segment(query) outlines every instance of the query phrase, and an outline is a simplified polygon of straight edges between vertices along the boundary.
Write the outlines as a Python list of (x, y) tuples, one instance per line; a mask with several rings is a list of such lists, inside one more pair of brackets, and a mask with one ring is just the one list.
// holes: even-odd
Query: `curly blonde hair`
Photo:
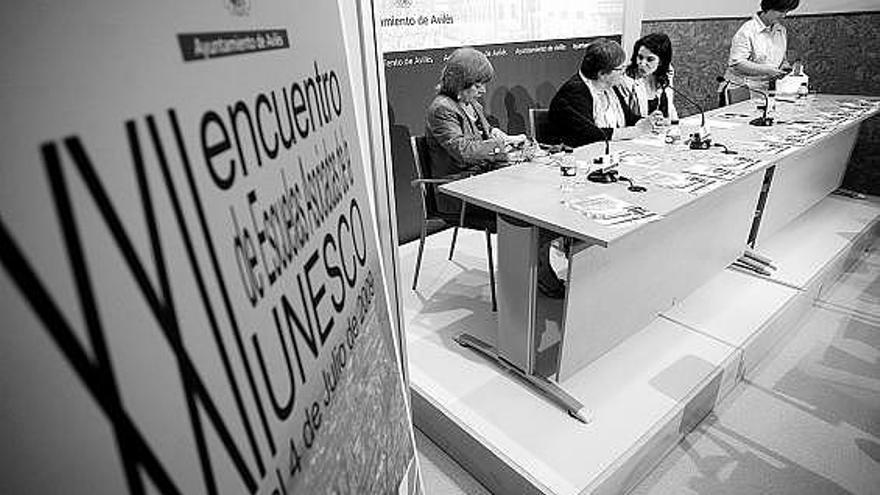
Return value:
[(455, 50), (450, 56), (443, 69), (437, 92), (455, 99), (459, 92), (477, 83), (488, 83), (494, 76), (494, 68), (487, 58), (482, 52), (470, 47), (464, 47)]

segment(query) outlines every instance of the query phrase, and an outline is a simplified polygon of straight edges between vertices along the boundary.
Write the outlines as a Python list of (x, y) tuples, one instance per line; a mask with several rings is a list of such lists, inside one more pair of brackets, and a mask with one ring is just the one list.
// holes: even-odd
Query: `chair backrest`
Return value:
[(749, 100), (751, 97), (751, 92), (748, 87), (735, 85), (728, 83), (724, 85), (722, 92), (722, 100), (721, 102), (722, 106), (729, 105)]
[(529, 123), (532, 136), (538, 143), (548, 143), (551, 138), (551, 131), (549, 117), (549, 109), (533, 108), (529, 108)]
[[(432, 173), (431, 160), (427, 145), (427, 139), (423, 136), (411, 136), (410, 140), (412, 149), (415, 172), (416, 179), (427, 179), (434, 178)], [(437, 205), (435, 188), (431, 185), (421, 184), (419, 187), (422, 210), (426, 218), (430, 217), (435, 215), (438, 209)]]

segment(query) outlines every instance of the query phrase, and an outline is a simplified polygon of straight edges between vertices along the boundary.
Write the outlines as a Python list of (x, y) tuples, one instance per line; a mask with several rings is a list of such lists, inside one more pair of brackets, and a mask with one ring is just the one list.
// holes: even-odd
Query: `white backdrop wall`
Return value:
[(646, 6), (646, 0), (624, 0), (624, 11), (623, 28), (621, 44), (627, 51), (632, 46), (637, 39), (641, 37), (642, 21)]
[[(366, 100), (364, 89), (365, 82), (361, 63), (363, 55), (359, 41), (358, 16), (357, 6), (352, 1), (337, 0), (342, 21), (344, 44), (347, 54), (347, 58), (354, 104), (355, 115), (358, 128), (362, 130), (359, 134), (360, 148), (366, 176), (368, 183), (373, 184), (373, 169), (369, 166), (372, 160), (370, 151), (371, 145), (366, 131), (367, 127)], [(368, 191), (371, 206), (375, 207), (374, 192), (371, 187)]]
[(394, 210), (393, 183), (389, 187), (390, 159), (388, 152), (386, 107), (384, 101), (384, 78), (377, 57), (380, 52), (376, 46), (375, 29), (370, 20), (374, 17), (372, 2), (365, 0), (337, 0), (342, 20), (344, 44), (346, 51), (357, 126), (360, 131), (358, 136), (366, 180), (372, 186), (368, 188), (370, 205), (375, 213), (376, 229), (380, 250), (380, 260), (386, 284), (386, 291), (392, 323), (397, 335), (397, 341), (403, 364), (402, 369), (405, 379), (407, 371), (400, 319), (401, 312), (398, 283), (396, 214)]
[[(704, 0), (697, 2), (690, 0), (656, 0), (645, 2), (643, 20), (680, 19), (686, 19), (716, 17), (743, 17), (748, 16), (759, 9), (760, 0), (745, 0), (734, 2), (727, 0)], [(817, 14), (872, 11), (880, 11), (880, 0), (802, 0), (800, 5), (794, 14)]]

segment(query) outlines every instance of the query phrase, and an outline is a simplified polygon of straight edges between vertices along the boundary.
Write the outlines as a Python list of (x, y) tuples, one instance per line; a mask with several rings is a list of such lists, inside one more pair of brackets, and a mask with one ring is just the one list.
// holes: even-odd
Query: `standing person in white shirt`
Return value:
[(731, 81), (745, 84), (754, 89), (767, 90), (770, 82), (787, 74), (790, 70), (790, 66), (786, 60), (787, 40), (786, 28), (779, 22), (791, 11), (797, 8), (800, 0), (761, 0), (761, 10), (741, 26), (732, 39), (727, 71), (724, 77)]

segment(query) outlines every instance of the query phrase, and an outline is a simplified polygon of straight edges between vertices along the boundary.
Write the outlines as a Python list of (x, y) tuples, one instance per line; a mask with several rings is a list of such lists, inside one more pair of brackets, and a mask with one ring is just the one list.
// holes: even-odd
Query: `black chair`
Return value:
[(424, 247), (428, 229), (452, 226), (454, 230), (448, 258), (452, 260), (459, 227), (485, 231), (492, 306), (492, 312), (497, 310), (495, 287), (493, 258), (491, 240), (491, 234), (496, 231), (496, 218), (483, 215), (467, 215), (467, 203), (463, 201), (460, 210), (456, 212), (445, 211), (439, 207), (437, 186), (443, 184), (451, 182), (457, 178), (438, 178), (434, 177), (425, 137), (421, 136), (412, 136), (411, 141), (416, 175), (416, 179), (411, 182), (414, 187), (419, 187), (421, 201), (422, 221), (420, 238), (412, 289), (416, 289)]
[(537, 143), (556, 144), (549, 142), (552, 140), (551, 135), (551, 131), (549, 117), (549, 109), (533, 108), (529, 108), (529, 124), (532, 136)]

